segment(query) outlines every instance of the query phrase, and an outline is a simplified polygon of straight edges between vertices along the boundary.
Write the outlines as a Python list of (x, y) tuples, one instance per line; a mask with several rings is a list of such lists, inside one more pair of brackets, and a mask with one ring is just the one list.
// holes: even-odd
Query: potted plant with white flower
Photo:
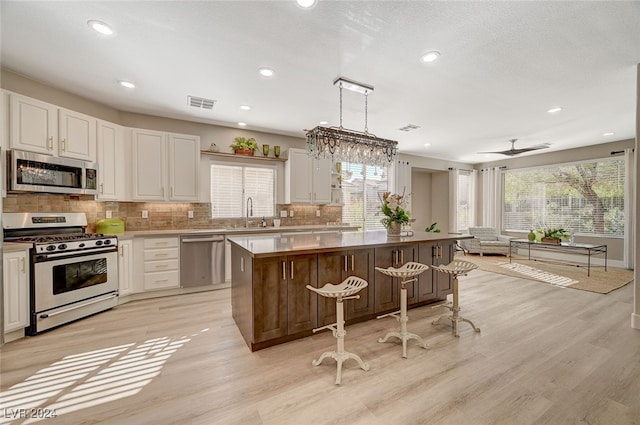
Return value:
[(382, 205), (381, 210), (385, 217), (380, 221), (387, 230), (387, 236), (401, 236), (401, 226), (404, 224), (408, 224), (410, 220), (410, 213), (407, 209), (407, 198), (405, 195), (393, 194), (390, 192), (385, 192), (382, 196)]

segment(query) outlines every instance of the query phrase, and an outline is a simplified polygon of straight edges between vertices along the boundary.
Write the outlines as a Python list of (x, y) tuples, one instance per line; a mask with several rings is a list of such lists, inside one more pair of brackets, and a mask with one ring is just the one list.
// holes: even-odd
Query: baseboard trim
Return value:
[(640, 331), (640, 314), (638, 314), (632, 313), (631, 318), (631, 327), (635, 329), (639, 329)]

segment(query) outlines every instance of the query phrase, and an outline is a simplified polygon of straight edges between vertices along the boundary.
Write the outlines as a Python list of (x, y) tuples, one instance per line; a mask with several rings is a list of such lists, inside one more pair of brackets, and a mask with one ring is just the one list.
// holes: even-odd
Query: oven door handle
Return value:
[(99, 297), (90, 301), (90, 302), (80, 304), (82, 305), (77, 305), (50, 313), (43, 313), (39, 315), (39, 318), (44, 319), (52, 317), (61, 314), (80, 308), (93, 304), (111, 299), (117, 297), (118, 293), (117, 292), (104, 297)]

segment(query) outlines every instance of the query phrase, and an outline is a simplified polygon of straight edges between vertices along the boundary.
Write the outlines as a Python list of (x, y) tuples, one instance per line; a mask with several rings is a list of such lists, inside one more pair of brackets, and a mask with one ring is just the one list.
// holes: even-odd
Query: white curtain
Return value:
[(458, 185), (459, 171), (453, 168), (449, 168), (449, 174), (448, 172), (449, 182), (449, 209), (448, 207), (449, 215), (449, 233), (458, 233), (458, 213), (457, 209), (458, 205)]
[(502, 211), (502, 171), (497, 167), (484, 169), (482, 178), (483, 182), (482, 193), (482, 202), (483, 208), (482, 225), (486, 227), (492, 227), (501, 230), (502, 220), (501, 209)]
[(634, 243), (635, 227), (635, 187), (636, 183), (635, 178), (636, 174), (635, 169), (635, 154), (633, 148), (627, 148), (624, 153), (625, 161), (625, 186), (624, 190), (625, 208), (625, 221), (624, 244), (624, 266), (629, 269), (633, 269), (635, 261)]
[(475, 227), (477, 224), (476, 210), (477, 206), (477, 200), (478, 176), (478, 170), (472, 170), (470, 177), (469, 200), (469, 227)]
[[(412, 193), (411, 182), (411, 168), (408, 161), (397, 160), (394, 166), (394, 180), (390, 186), (389, 190), (393, 192), (401, 195), (403, 194), (408, 195)], [(408, 209), (411, 210), (411, 195), (408, 198)]]

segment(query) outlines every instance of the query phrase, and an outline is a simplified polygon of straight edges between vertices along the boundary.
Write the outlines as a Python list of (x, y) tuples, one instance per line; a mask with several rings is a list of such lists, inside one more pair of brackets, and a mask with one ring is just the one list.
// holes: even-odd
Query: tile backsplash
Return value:
[[(97, 201), (91, 196), (44, 194), (8, 194), (3, 201), (3, 212), (83, 212), (87, 215), (88, 231), (95, 231), (95, 222), (106, 217), (107, 211), (111, 211), (112, 217), (124, 219), (127, 231), (153, 230), (219, 228), (245, 225), (245, 218), (229, 219), (211, 219), (211, 205), (207, 203), (136, 202), (106, 201)], [(281, 226), (300, 225), (312, 225), (341, 222), (342, 206), (320, 206), (280, 204), (276, 207), (276, 216), (281, 219)], [(262, 217), (250, 217), (250, 226), (258, 226)], [(273, 217), (264, 217), (270, 227), (273, 223)], [(148, 218), (142, 218), (142, 210), (148, 211)], [(188, 218), (188, 211), (193, 211), (195, 218)], [(287, 211), (287, 217), (280, 216), (281, 211)], [(292, 210), (294, 217), (289, 217)], [(319, 210), (320, 216), (316, 216)]]

